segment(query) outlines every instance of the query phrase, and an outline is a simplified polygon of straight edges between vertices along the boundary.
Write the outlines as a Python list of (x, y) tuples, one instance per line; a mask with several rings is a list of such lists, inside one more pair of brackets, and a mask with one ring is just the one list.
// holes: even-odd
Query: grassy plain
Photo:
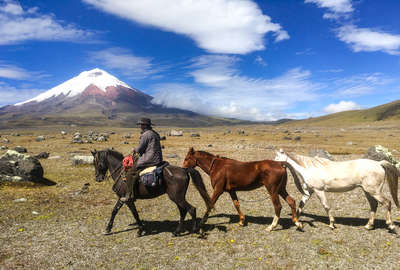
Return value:
[[(378, 208), (375, 230), (366, 232), (363, 228), (369, 215), (369, 206), (361, 190), (357, 189), (348, 193), (328, 194), (338, 227), (332, 232), (327, 225), (328, 219), (317, 198), (313, 197), (309, 202), (301, 219), (304, 225), (304, 232), (296, 231), (290, 220), (290, 207), (282, 201), (283, 208), (278, 230), (268, 233), (263, 229), (272, 221), (273, 207), (264, 188), (248, 192), (239, 192), (242, 210), (246, 214), (248, 226), (239, 228), (237, 214), (230, 199), (226, 194), (220, 197), (210, 218), (206, 239), (199, 239), (194, 233), (173, 238), (172, 233), (176, 226), (179, 215), (174, 203), (164, 196), (151, 200), (136, 201), (136, 205), (151, 234), (140, 237), (136, 236), (136, 226), (127, 226), (134, 220), (126, 206), (122, 208), (116, 218), (112, 235), (102, 235), (117, 197), (111, 191), (112, 183), (108, 181), (101, 183), (94, 182), (94, 166), (72, 166), (71, 157), (76, 154), (90, 155), (90, 150), (112, 147), (126, 155), (138, 143), (139, 129), (71, 127), (62, 126), (25, 130), (0, 130), (0, 145), (6, 145), (11, 149), (18, 145), (26, 147), (30, 155), (45, 151), (61, 158), (41, 160), (47, 178), (57, 183), (54, 187), (31, 183), (0, 183), (0, 269), (250, 269), (398, 269), (400, 264), (400, 238), (396, 235), (388, 233), (385, 225), (383, 208)], [(380, 144), (390, 149), (396, 159), (400, 159), (400, 126), (398, 121), (354, 125), (343, 127), (339, 125), (326, 127), (308, 126), (296, 122), (277, 126), (258, 125), (185, 129), (183, 137), (169, 137), (161, 143), (164, 147), (164, 158), (174, 165), (181, 165), (189, 147), (244, 161), (274, 159), (274, 149), (283, 149), (306, 155), (312, 149), (324, 148), (338, 160), (361, 158), (369, 146)], [(99, 132), (115, 131), (107, 142), (96, 142), (92, 144), (71, 144), (73, 132), (78, 131), (85, 135), (92, 130)], [(186, 198), (196, 207), (199, 217), (205, 212), (205, 205), (191, 183)], [(288, 191), (298, 202), (301, 197), (290, 176)], [(400, 219), (399, 209), (394, 208), (393, 217), (399, 233)], [(212, 192), (208, 176), (202, 173), (208, 192)], [(155, 127), (161, 135), (166, 135), (171, 128)], [(87, 193), (78, 193), (86, 182), (91, 184)], [(44, 135), (47, 140), (40, 142), (34, 141), (38, 135)], [(201, 137), (190, 137), (191, 133), (199, 133)], [(20, 198), (26, 198), (27, 202), (14, 202)], [(6, 144), (1, 141), (7, 137), (11, 142)], [(127, 134), (133, 135), (129, 140), (123, 137)], [(64, 136), (60, 135), (62, 130), (69, 132)], [(173, 153), (179, 157), (168, 158)], [(239, 134), (238, 130), (244, 130), (245, 134)], [(21, 136), (11, 136), (17, 132)], [(301, 140), (294, 140), (299, 135)]]

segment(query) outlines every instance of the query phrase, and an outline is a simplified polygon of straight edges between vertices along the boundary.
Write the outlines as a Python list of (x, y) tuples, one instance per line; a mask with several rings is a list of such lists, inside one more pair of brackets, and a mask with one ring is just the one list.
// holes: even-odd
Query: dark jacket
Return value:
[(133, 150), (140, 155), (136, 165), (137, 168), (143, 168), (152, 166), (160, 164), (163, 161), (162, 152), (160, 141), (160, 137), (158, 133), (151, 129), (147, 129), (141, 134), (140, 139), (139, 145)]

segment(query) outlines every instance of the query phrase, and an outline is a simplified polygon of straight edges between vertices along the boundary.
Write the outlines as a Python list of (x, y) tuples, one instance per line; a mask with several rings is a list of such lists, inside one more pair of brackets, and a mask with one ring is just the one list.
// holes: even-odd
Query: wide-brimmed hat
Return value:
[(141, 124), (145, 125), (149, 125), (148, 126), (154, 125), (151, 121), (151, 119), (149, 118), (141, 118), (137, 123), (137, 125), (143, 125)]

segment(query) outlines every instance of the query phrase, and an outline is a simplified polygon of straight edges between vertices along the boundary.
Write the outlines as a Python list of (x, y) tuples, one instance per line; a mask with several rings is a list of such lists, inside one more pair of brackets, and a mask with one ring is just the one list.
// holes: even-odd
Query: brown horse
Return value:
[[(182, 167), (187, 168), (193, 168), (198, 166), (206, 173), (210, 176), (211, 184), (213, 188), (213, 192), (211, 200), (211, 207), (208, 207), (206, 212), (201, 222), (201, 226), (206, 222), (210, 211), (214, 206), (220, 195), (225, 191), (229, 193), (240, 218), (239, 225), (243, 226), (245, 223), (245, 217), (241, 211), (236, 191), (249, 191), (260, 187), (264, 185), (269, 192), (275, 211), (275, 215), (272, 224), (265, 229), (269, 232), (273, 230), (277, 225), (282, 207), (279, 198), (279, 194), (288, 203), (292, 211), (292, 219), (298, 229), (302, 229), (302, 224), (297, 220), (295, 201), (286, 191), (287, 177), (286, 166), (290, 169), (294, 177), (298, 177), (291, 165), (286, 162), (280, 162), (269, 160), (246, 162), (242, 162), (227, 158), (219, 157), (204, 151), (196, 151), (191, 147), (186, 156)], [(301, 189), (301, 186), (297, 188)]]

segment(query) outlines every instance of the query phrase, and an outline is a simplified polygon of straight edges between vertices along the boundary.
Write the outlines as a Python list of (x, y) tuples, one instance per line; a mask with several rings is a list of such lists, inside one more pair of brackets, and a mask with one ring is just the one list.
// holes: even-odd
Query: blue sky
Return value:
[(212, 115), (253, 120), (273, 120), (281, 118), (303, 118), (352, 109), (367, 108), (400, 99), (400, 21), (398, 17), (400, 9), (400, 0), (272, 0), (268, 1), (240, 0), (75, 0), (64, 1), (44, 0), (28, 0), (24, 1), (0, 0), (0, 106), (12, 104), (29, 99), (85, 71), (98, 67), (107, 71), (131, 86), (155, 97), (154, 102), (168, 106), (181, 108)]

